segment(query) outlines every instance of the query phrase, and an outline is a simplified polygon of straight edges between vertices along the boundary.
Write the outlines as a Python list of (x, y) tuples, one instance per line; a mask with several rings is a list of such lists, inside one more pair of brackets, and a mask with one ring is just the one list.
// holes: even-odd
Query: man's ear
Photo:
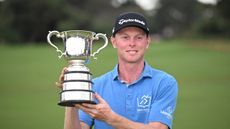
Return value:
[(147, 50), (151, 42), (151, 39), (148, 35), (148, 39), (146, 48)]
[(116, 41), (114, 37), (112, 35), (110, 39), (110, 40), (114, 48), (117, 48), (116, 43)]

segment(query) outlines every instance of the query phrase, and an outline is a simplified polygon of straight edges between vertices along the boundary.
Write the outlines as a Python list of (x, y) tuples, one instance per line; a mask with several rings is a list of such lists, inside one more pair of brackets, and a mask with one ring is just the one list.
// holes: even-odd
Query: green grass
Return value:
[[(230, 89), (230, 46), (229, 41), (214, 40), (210, 41), (206, 40), (175, 40), (171, 41), (166, 41), (151, 45), (146, 54), (146, 59), (150, 65), (156, 68), (161, 69), (173, 75), (177, 78), (179, 85), (178, 105), (175, 114), (174, 129), (221, 129), (228, 128), (228, 122), (230, 118), (230, 105), (229, 101), (230, 97), (229, 93)], [(41, 45), (11, 46), (4, 45), (0, 45), (0, 60), (1, 58), (0, 68), (0, 129), (59, 129), (63, 128), (64, 107), (56, 106), (59, 98), (59, 90), (55, 87), (54, 82), (57, 81), (60, 71), (66, 64), (65, 59), (58, 59), (57, 54), (54, 49), (47, 44)], [(116, 52), (110, 45), (98, 55), (98, 60), (94, 61), (93, 58), (87, 66), (95, 77), (100, 75), (112, 69), (117, 61)]]

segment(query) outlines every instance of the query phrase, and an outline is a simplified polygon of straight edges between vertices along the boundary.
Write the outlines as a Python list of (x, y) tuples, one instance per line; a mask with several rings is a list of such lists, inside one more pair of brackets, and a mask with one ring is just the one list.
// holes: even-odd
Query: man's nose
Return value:
[(132, 37), (129, 41), (129, 46), (135, 46), (135, 39), (133, 38)]

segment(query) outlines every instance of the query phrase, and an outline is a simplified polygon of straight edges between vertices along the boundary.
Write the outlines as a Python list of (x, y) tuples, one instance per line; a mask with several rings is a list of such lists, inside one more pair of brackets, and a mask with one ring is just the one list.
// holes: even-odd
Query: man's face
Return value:
[(135, 27), (127, 27), (122, 29), (116, 33), (115, 37), (112, 37), (111, 40), (112, 43), (114, 48), (117, 48), (118, 57), (120, 64), (121, 62), (132, 63), (136, 63), (144, 60), (144, 55), (145, 51), (148, 47), (150, 42), (150, 39), (142, 29)]

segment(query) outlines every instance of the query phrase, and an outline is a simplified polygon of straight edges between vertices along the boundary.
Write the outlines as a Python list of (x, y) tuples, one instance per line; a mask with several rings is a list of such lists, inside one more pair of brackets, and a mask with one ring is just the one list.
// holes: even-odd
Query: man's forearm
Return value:
[(80, 123), (79, 119), (78, 110), (75, 109), (77, 108), (71, 107), (66, 107), (65, 110), (65, 116), (64, 125), (64, 129), (81, 129)]

